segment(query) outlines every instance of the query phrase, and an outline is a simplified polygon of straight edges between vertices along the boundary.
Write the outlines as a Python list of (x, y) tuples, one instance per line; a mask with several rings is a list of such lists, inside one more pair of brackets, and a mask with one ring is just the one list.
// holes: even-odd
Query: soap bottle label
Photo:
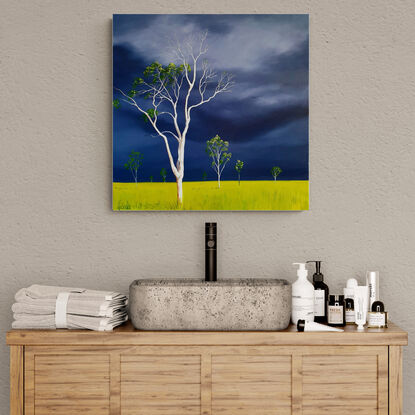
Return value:
[(313, 298), (309, 297), (297, 296), (293, 295), (292, 298), (292, 309), (293, 313), (302, 315), (302, 318), (308, 321), (313, 321), (314, 319), (314, 311)]
[(386, 327), (386, 314), (382, 312), (369, 312), (368, 315), (368, 327)]
[(314, 290), (314, 315), (317, 317), (324, 317), (325, 315), (325, 291), (320, 289), (316, 289), (318, 290)]
[(355, 313), (354, 309), (346, 309), (345, 311), (345, 315), (346, 323), (351, 324), (351, 323), (355, 323)]
[(328, 319), (328, 324), (344, 324), (343, 317), (343, 306), (329, 306)]

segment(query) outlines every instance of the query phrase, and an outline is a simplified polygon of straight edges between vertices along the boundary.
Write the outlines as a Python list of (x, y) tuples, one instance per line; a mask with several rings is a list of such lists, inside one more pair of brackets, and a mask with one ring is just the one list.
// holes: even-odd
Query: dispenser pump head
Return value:
[(307, 261), (307, 263), (315, 263), (316, 270), (314, 274), (313, 275), (313, 281), (315, 282), (324, 281), (324, 276), (321, 272), (321, 262), (323, 261), (317, 261), (313, 260), (315, 261)]
[(294, 263), (292, 264), (298, 266), (297, 275), (299, 277), (304, 277), (306, 278), (308, 274), (308, 272), (306, 268), (306, 263)]

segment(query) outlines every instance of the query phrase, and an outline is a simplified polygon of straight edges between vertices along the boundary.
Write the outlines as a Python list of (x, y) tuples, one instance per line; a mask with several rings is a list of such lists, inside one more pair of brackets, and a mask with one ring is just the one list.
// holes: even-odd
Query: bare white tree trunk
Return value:
[(177, 200), (179, 205), (181, 205), (183, 202), (183, 197), (182, 180), (183, 180), (181, 177), (176, 179), (177, 185)]
[(177, 201), (180, 206), (183, 202), (183, 188), (184, 166), (184, 157), (185, 139), (185, 135), (182, 135), (182, 139), (178, 147), (177, 163), (176, 165), (177, 173), (176, 177), (177, 189)]
[(137, 186), (138, 178), (138, 169), (134, 169), (130, 168), (130, 170), (133, 176), (136, 186)]

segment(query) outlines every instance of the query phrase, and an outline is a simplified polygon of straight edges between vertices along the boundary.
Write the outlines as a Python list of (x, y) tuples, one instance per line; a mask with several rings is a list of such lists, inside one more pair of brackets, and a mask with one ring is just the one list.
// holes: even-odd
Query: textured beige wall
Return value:
[[(205, 221), (218, 221), (220, 242), (219, 271), (220, 276), (272, 276), (293, 279), (292, 261), (319, 258), (325, 260), (324, 273), (332, 291), (340, 291), (348, 277), (362, 276), (368, 268), (381, 270), (381, 295), (393, 320), (415, 335), (414, 309), (415, 281), (413, 268), (415, 199), (414, 192), (415, 3), (411, 0), (287, 1), (264, 0), (192, 1), (182, 0), (147, 2), (141, 1), (31, 0), (2, 2), (0, 15), (1, 145), (0, 171), (1, 265), (0, 330), (3, 336), (11, 323), (10, 309), (16, 289), (34, 283), (72, 285), (126, 291), (131, 280), (140, 277), (163, 276), (203, 276), (203, 225)], [(299, 213), (115, 213), (111, 212), (111, 17), (113, 13), (309, 13), (311, 42), (310, 90), (310, 132), (311, 210)], [(415, 348), (412, 344), (405, 352), (405, 414), (410, 415), (415, 404)], [(3, 344), (0, 348), (0, 413), (6, 415), (8, 404), (8, 350)]]

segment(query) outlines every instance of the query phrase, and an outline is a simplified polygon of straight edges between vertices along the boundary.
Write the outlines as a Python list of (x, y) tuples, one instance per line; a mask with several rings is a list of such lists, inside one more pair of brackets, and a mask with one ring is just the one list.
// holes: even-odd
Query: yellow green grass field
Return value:
[(135, 210), (307, 210), (309, 206), (309, 181), (241, 181), (240, 185), (235, 181), (222, 181), (219, 189), (216, 181), (202, 181), (200, 182), (183, 182), (183, 206), (177, 206), (176, 189), (176, 183), (161, 183), (157, 182), (149, 183), (113, 183), (113, 209), (122, 211)]

